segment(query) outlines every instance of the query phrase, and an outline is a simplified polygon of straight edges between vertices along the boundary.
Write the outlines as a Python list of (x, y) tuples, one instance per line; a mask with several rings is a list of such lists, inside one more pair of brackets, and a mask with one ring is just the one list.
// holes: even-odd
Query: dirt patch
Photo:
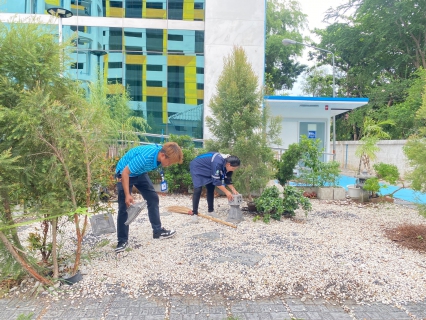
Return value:
[(422, 253), (426, 253), (426, 225), (404, 224), (395, 228), (386, 230), (385, 233), (389, 239), (406, 248), (417, 251)]

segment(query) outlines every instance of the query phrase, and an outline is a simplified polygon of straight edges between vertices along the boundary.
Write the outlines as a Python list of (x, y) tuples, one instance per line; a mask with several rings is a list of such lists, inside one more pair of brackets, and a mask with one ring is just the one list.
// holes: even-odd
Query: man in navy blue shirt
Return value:
[[(217, 217), (217, 216), (214, 212), (214, 190), (217, 186), (226, 196), (230, 202), (233, 198), (233, 194), (238, 194), (232, 183), (232, 177), (233, 171), (237, 169), (240, 165), (240, 160), (237, 156), (223, 155), (216, 152), (211, 152), (200, 155), (190, 162), (190, 171), (194, 187), (193, 198), (193, 208), (192, 212), (193, 216), (193, 222), (198, 222), (198, 208), (202, 190), (202, 187), (205, 186), (207, 190), (207, 196), (208, 212), (210, 216)], [(227, 185), (230, 190), (230, 192), (226, 187)]]
[(168, 238), (174, 236), (177, 231), (171, 230), (167, 230), (161, 226), (159, 210), (159, 198), (147, 173), (155, 169), (160, 166), (167, 167), (173, 164), (183, 162), (183, 154), (181, 149), (175, 142), (167, 142), (163, 146), (155, 145), (146, 145), (133, 148), (126, 153), (119, 161), (116, 167), (116, 172), (118, 196), (118, 206), (117, 229), (118, 244), (115, 250), (118, 253), (124, 251), (128, 244), (129, 226), (125, 224), (128, 218), (127, 208), (135, 202), (131, 194), (132, 187), (135, 186), (147, 202), (148, 210), (148, 215), (153, 231), (153, 238), (156, 239)]

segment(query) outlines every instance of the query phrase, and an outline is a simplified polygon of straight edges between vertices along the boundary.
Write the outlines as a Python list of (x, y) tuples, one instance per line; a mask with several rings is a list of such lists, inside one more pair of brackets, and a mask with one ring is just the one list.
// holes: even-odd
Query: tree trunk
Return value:
[(18, 253), (2, 231), (0, 231), (0, 240), (2, 241), (6, 248), (12, 255), (21, 266), (33, 277), (38, 281), (45, 285), (50, 285), (54, 284), (52, 282), (41, 275), (27, 262), (25, 258), (21, 257), (19, 253)]
[[(7, 190), (3, 189), (1, 189), (1, 197), (3, 200), (3, 205), (5, 212), (6, 224), (10, 226), (13, 226), (15, 223), (12, 216), (10, 205), (10, 201), (9, 196)], [(23, 250), (23, 248), (18, 235), (16, 227), (10, 227), (10, 232), (12, 237), (13, 243), (18, 249)]]
[(52, 252), (53, 272), (53, 278), (56, 279), (59, 277), (58, 263), (57, 258), (57, 224), (58, 218), (54, 218), (52, 221)]

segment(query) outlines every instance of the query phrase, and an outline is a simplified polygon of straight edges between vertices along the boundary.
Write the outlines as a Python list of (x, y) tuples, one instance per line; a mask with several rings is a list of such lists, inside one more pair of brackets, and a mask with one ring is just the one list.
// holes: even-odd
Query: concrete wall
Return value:
[[(214, 1), (206, 1), (205, 20), (205, 58), (204, 81), (204, 118), (211, 115), (209, 104), (212, 97), (216, 92), (216, 85), (219, 77), (223, 69), (223, 59), (231, 54), (234, 46), (240, 46), (245, 50), (249, 62), (252, 66), (254, 71), (259, 77), (259, 88), (262, 88), (264, 80), (265, 31), (265, 21), (266, 7), (265, 0), (218, 0)], [(211, 139), (211, 134), (204, 123), (204, 139)]]
[[(377, 159), (371, 162), (371, 168), (374, 163), (384, 163), (397, 165), (401, 178), (403, 178), (410, 169), (408, 161), (403, 151), (403, 146), (406, 144), (407, 140), (383, 140), (376, 143), (380, 150), (377, 154)], [(336, 160), (341, 164), (341, 168), (357, 172), (359, 164), (359, 158), (355, 154), (356, 149), (360, 145), (360, 141), (336, 141)], [(329, 146), (332, 150), (332, 141)]]

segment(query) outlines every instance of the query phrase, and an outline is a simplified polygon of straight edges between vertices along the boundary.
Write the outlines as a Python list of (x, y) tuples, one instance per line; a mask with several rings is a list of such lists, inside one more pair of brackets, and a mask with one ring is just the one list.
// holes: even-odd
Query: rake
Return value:
[[(173, 212), (177, 213), (186, 214), (191, 211), (191, 209), (183, 206), (170, 206), (166, 208), (169, 212)], [(199, 213), (198, 212), (198, 216), (204, 218), (226, 225), (231, 227), (236, 228), (237, 226), (231, 223), (224, 221), (220, 219), (216, 218), (206, 215)]]
[(123, 224), (128, 225), (133, 222), (136, 218), (147, 205), (147, 202), (145, 201), (141, 201), (143, 202), (134, 203), (130, 206), (129, 206), (127, 210), (128, 216), (128, 218), (127, 221)]

